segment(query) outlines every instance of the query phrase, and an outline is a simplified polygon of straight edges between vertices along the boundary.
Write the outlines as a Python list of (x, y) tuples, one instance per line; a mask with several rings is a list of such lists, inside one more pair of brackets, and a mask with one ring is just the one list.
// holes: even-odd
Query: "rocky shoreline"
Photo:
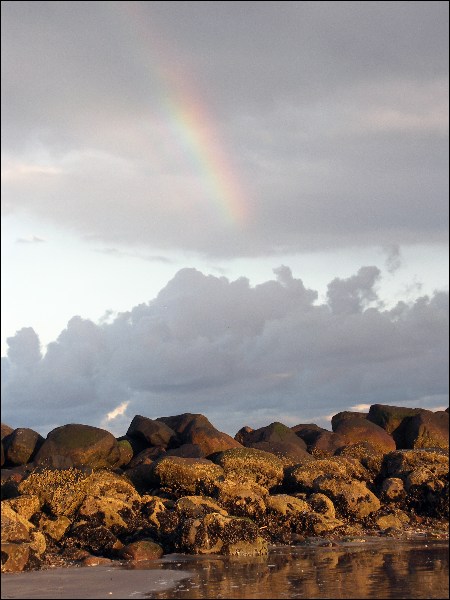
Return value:
[(155, 419), (135, 415), (126, 434), (118, 439), (104, 429), (78, 424), (67, 424), (51, 431), (45, 439), (32, 429), (2, 426), (1, 523), (2, 573), (76, 564), (93, 565), (113, 561), (137, 561), (155, 559), (170, 553), (264, 556), (271, 544), (303, 545), (319, 538), (323, 544), (367, 535), (400, 538), (420, 533), (448, 540), (448, 462), (449, 434), (448, 411), (432, 411), (374, 404), (367, 413), (342, 412), (332, 417), (332, 432), (309, 423), (288, 427), (278, 422), (255, 430), (244, 426), (233, 438), (215, 428), (204, 415), (188, 413)]

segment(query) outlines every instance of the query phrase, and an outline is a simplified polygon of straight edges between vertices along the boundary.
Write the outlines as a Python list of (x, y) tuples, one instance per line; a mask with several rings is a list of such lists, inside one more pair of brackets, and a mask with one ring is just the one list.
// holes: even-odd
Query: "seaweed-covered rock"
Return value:
[(211, 495), (216, 491), (217, 485), (224, 475), (223, 469), (218, 465), (207, 459), (193, 459), (170, 456), (166, 456), (154, 462), (149, 468), (155, 485), (168, 490), (179, 495)]
[(95, 523), (80, 521), (72, 526), (67, 536), (63, 537), (64, 546), (79, 548), (86, 550), (96, 555), (117, 556), (124, 546), (123, 544), (108, 527)]
[(142, 540), (135, 541), (128, 544), (122, 549), (120, 554), (123, 559), (135, 561), (153, 560), (161, 558), (163, 556), (164, 552), (163, 548), (158, 544), (152, 540), (148, 539), (140, 539)]
[(380, 490), (380, 497), (383, 502), (387, 503), (394, 502), (398, 502), (404, 500), (406, 494), (403, 480), (397, 477), (389, 477), (384, 479), (381, 485)]
[(340, 435), (348, 445), (360, 442), (369, 442), (379, 453), (386, 453), (396, 449), (396, 445), (393, 438), (381, 427), (366, 419), (358, 418), (350, 418), (340, 421), (334, 429), (335, 433)]
[(222, 467), (227, 478), (241, 478), (247, 480), (252, 478), (256, 483), (269, 489), (281, 483), (284, 474), (282, 461), (271, 453), (262, 450), (251, 448), (236, 448), (213, 454), (210, 457), (213, 462)]
[(182, 551), (192, 554), (216, 554), (257, 556), (268, 552), (267, 542), (260, 537), (258, 528), (254, 522), (249, 519), (223, 515), (219, 513), (210, 513), (201, 518), (188, 519), (182, 524), (179, 544)]
[(231, 448), (240, 447), (239, 443), (229, 435), (216, 429), (205, 416), (200, 414), (185, 413), (181, 415), (166, 417), (162, 417), (157, 419), (165, 424), (176, 432), (180, 444), (195, 444), (200, 448), (204, 456)]
[(108, 431), (87, 425), (75, 424), (69, 424), (57, 428), (51, 431), (35, 457), (35, 464), (47, 467), (51, 466), (59, 468), (75, 467), (79, 466), (95, 468), (113, 468), (119, 466), (120, 460), (120, 452), (116, 438)]
[(330, 515), (320, 512), (316, 512), (309, 503), (301, 499), (285, 494), (277, 494), (265, 497), (266, 508), (265, 523), (268, 529), (267, 533), (272, 541), (282, 543), (291, 542), (291, 533), (300, 534), (320, 535), (344, 524), (343, 522)]
[(3, 439), (3, 444), (5, 452), (5, 464), (14, 466), (23, 465), (32, 461), (36, 453), (42, 445), (45, 439), (37, 432), (29, 428), (17, 428)]

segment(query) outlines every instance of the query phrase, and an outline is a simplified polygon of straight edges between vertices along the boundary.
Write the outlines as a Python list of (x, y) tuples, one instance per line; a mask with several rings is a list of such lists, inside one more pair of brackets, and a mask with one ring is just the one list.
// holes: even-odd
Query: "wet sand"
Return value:
[(131, 571), (115, 565), (109, 566), (58, 568), (32, 572), (1, 574), (1, 598), (30, 599), (81, 599), (146, 598), (153, 594), (157, 594), (172, 588), (182, 580), (193, 574), (184, 570), (160, 569), (161, 565), (153, 567), (152, 563), (148, 563), (145, 569)]

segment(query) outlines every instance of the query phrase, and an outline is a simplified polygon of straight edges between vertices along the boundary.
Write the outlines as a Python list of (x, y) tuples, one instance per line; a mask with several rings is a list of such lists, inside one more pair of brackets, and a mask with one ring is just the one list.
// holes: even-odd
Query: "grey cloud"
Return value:
[[(326, 416), (359, 404), (382, 403), (431, 407), (448, 403), (448, 293), (437, 292), (431, 297), (423, 296), (410, 303), (402, 302), (389, 311), (382, 308), (374, 287), (381, 274), (377, 267), (365, 266), (348, 279), (334, 279), (329, 285), (327, 302), (318, 304), (316, 291), (305, 289), (301, 279), (294, 278), (288, 266), (275, 268), (275, 279), (252, 287), (246, 278), (231, 281), (224, 277), (207, 276), (194, 269), (183, 269), (175, 275), (154, 299), (96, 324), (74, 316), (55, 342), (50, 344), (45, 355), (40, 358), (38, 337), (31, 328), (25, 328), (9, 339), (8, 357), (2, 360), (2, 419), (13, 426), (30, 426), (45, 433), (53, 426), (69, 422), (79, 422), (121, 429), (137, 413), (155, 417), (191, 411), (204, 413), (221, 429), (233, 434), (243, 425), (261, 426), (277, 420), (292, 424), (314, 420), (324, 424)], [(125, 402), (129, 404), (125, 413), (115, 420), (107, 421), (106, 415)]]
[[(393, 3), (219, 2), (84, 3), (74, 2), (3, 2), (2, 7), (2, 135), (6, 169), (2, 198), (6, 211), (26, 210), (102, 243), (193, 251), (212, 256), (252, 256), (356, 245), (381, 245), (448, 242), (448, 4), (440, 2)], [(245, 204), (249, 215), (240, 221), (232, 213)], [(216, 154), (211, 139), (220, 146), (219, 159)]]
[(18, 238), (16, 239), (16, 243), (34, 244), (37, 243), (44, 243), (46, 240), (37, 236), (33, 235), (26, 238)]
[(389, 273), (393, 274), (401, 267), (402, 263), (402, 259), (399, 244), (393, 244), (385, 249), (386, 255), (385, 265)]

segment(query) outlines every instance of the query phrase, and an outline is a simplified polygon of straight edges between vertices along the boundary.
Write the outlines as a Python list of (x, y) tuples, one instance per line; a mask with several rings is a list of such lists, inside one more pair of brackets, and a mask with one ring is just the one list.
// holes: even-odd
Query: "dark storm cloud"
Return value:
[[(400, 301), (392, 310), (383, 310), (375, 289), (381, 272), (374, 266), (362, 267), (354, 276), (329, 282), (327, 302), (319, 304), (317, 291), (306, 289), (300, 279), (294, 278), (288, 266), (275, 269), (276, 278), (253, 287), (245, 277), (232, 281), (224, 277), (207, 276), (194, 269), (181, 269), (155, 299), (98, 324), (74, 316), (41, 358), (37, 334), (29, 327), (8, 339), (9, 351), (2, 364), (2, 419), (13, 426), (31, 426), (45, 433), (54, 426), (72, 422), (100, 425), (124, 433), (134, 413), (155, 417), (186, 412), (202, 412), (220, 428), (233, 434), (244, 424), (256, 427), (278, 420), (290, 424), (317, 421), (323, 425), (325, 416), (362, 404), (382, 403), (433, 408), (448, 404), (448, 294), (442, 292), (420, 298), (409, 304)], [(118, 420), (107, 421), (107, 414), (122, 406), (128, 407)]]
[[(186, 2), (7, 2), (2, 2), (2, 136), (5, 167), (2, 200), (6, 213), (25, 210), (107, 244), (137, 244), (155, 248), (195, 251), (214, 256), (242, 256), (370, 244), (382, 246), (409, 243), (446, 243), (448, 234), (448, 4), (443, 2)], [(228, 163), (214, 162), (213, 148), (200, 135), (202, 126), (219, 145)], [(237, 206), (245, 206), (247, 218), (236, 219)]]

